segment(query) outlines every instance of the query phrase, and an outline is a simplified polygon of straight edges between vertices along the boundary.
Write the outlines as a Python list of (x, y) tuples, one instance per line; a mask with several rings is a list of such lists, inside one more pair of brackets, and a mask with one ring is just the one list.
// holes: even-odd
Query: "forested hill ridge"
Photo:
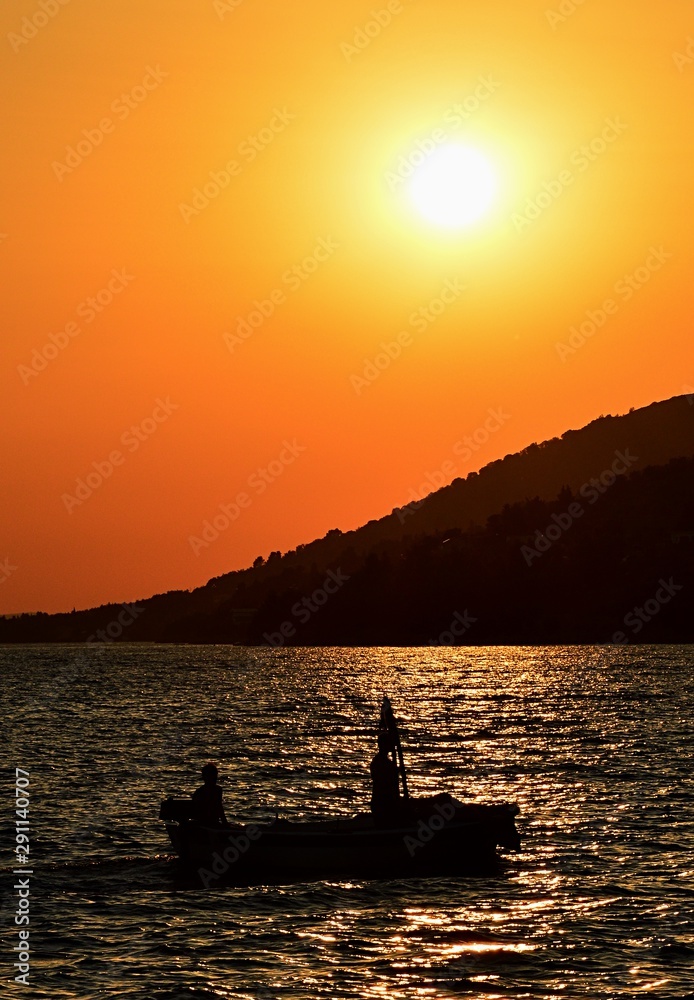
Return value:
[(193, 591), (170, 592), (126, 606), (116, 604), (71, 614), (22, 616), (0, 620), (0, 642), (103, 641), (224, 642), (276, 645), (342, 645), (456, 643), (691, 642), (694, 634), (694, 397), (681, 396), (615, 417), (600, 417), (585, 427), (511, 455), (352, 532), (333, 530), (320, 540), (256, 562), (252, 568), (226, 574)]

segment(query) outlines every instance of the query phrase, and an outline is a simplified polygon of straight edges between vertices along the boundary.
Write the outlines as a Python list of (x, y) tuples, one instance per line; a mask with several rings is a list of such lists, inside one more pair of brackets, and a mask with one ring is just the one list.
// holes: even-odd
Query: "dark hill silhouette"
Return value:
[[(587, 426), (505, 457), (413, 504), (352, 532), (329, 531), (325, 537), (283, 555), (277, 551), (248, 569), (226, 574), (191, 592), (175, 591), (138, 602), (130, 617), (119, 604), (62, 615), (27, 615), (0, 621), (0, 642), (113, 640), (315, 644), (415, 644), (435, 641), (442, 633), (464, 643), (605, 641), (626, 628), (628, 641), (692, 641), (693, 552), (694, 399), (683, 395), (618, 417), (602, 416)], [(640, 629), (633, 631), (622, 622), (631, 607), (647, 600), (672, 577), (679, 588)], [(574, 517), (569, 514), (572, 503), (583, 510)]]

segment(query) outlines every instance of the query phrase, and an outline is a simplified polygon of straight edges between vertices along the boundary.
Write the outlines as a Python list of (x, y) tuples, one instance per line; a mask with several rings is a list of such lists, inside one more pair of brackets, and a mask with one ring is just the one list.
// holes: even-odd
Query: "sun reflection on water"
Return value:
[[(53, 935), (36, 1000), (59, 996), (66, 971), (81, 996), (97, 974), (105, 998), (212, 996), (257, 1000), (371, 998), (562, 997), (682, 996), (691, 985), (694, 939), (684, 882), (692, 867), (686, 811), (691, 804), (691, 651), (602, 649), (257, 650), (140, 647), (103, 650), (103, 665), (76, 678), (59, 705), (23, 702), (27, 669), (38, 692), (69, 659), (70, 649), (41, 650), (5, 652), (5, 675), (0, 674), (2, 703), (21, 724), (10, 734), (7, 752), (36, 760), (42, 792), (36, 798), (37, 859), (42, 868), (37, 914)], [(381, 881), (352, 879), (200, 892), (178, 884), (157, 813), (159, 796), (191, 792), (200, 762), (215, 758), (222, 768), (227, 815), (241, 821), (347, 816), (368, 807), (375, 706), (386, 689), (400, 717), (411, 790), (417, 795), (445, 789), (465, 801), (518, 801), (523, 844), (494, 878)], [(85, 783), (85, 760), (97, 781)]]

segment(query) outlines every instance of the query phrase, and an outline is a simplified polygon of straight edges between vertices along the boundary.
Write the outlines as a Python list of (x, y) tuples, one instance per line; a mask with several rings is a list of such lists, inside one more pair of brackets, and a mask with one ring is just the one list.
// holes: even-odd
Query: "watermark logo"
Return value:
[(228, 187), (232, 179), (240, 174), (244, 165), (241, 160), (248, 164), (252, 163), (262, 151), (266, 149), (287, 127), (297, 116), (284, 107), (280, 109), (275, 107), (269, 122), (256, 133), (248, 135), (238, 146), (237, 155), (242, 159), (231, 159), (221, 169), (208, 172), (209, 180), (202, 185), (194, 188), (190, 202), (181, 202), (178, 207), (183, 221), (187, 224), (196, 217), (221, 195), (222, 191)]
[[(41, 348), (34, 348), (29, 365), (17, 365), (17, 371), (24, 385), (28, 385), (30, 380), (39, 374), (67, 348), (73, 339), (81, 334), (82, 328), (74, 321), (68, 321), (62, 330), (48, 334), (49, 343), (44, 344)], [(127, 272), (125, 268), (118, 269), (112, 268), (110, 280), (92, 296), (88, 297), (77, 305), (75, 312), (77, 316), (84, 320), (85, 324), (91, 324), (125, 289), (133, 281), (135, 276)]]
[(253, 843), (260, 838), (262, 831), (254, 825), (244, 826), (244, 833), (237, 836), (229, 835), (229, 843), (221, 854), (215, 851), (212, 855), (212, 861), (211, 870), (202, 867), (198, 869), (198, 875), (206, 889), (209, 886), (231, 870), (232, 865), (238, 862), (241, 857), (249, 851)]
[[(417, 488), (411, 487), (409, 491), (409, 499), (405, 504), (394, 510), (401, 524), (412, 514), (421, 508), (427, 496), (432, 492), (450, 483), (458, 471), (456, 463), (447, 458), (437, 470), (425, 473), (425, 479)], [(512, 418), (500, 407), (495, 409), (489, 407), (487, 419), (471, 435), (467, 435), (453, 445), (453, 452), (465, 463), (481, 448), (489, 441), (490, 437), (504, 426)]]
[(459, 644), (459, 640), (464, 636), (469, 629), (478, 619), (472, 617), (466, 609), (464, 614), (455, 611), (452, 621), (447, 629), (440, 633), (437, 639), (429, 640), (428, 645), (433, 646), (440, 646), (442, 645), (451, 646)]
[(8, 41), (15, 54), (25, 45), (38, 35), (39, 31), (49, 24), (51, 20), (57, 16), (61, 10), (71, 0), (39, 0), (39, 5), (32, 15), (25, 16), (22, 20), (19, 32), (10, 32), (7, 36)]
[(115, 619), (108, 623), (105, 629), (99, 629), (85, 640), (88, 644), (97, 642), (110, 643), (116, 641), (122, 634), (126, 628), (133, 624), (138, 617), (145, 612), (145, 608), (138, 607), (134, 604), (121, 604), (122, 610)]
[(407, 154), (400, 155), (395, 170), (385, 172), (386, 182), (391, 191), (395, 191), (404, 183), (413, 176), (418, 167), (442, 144), (450, 139), (451, 131), (462, 127), (502, 85), (490, 75), (478, 77), (477, 84), (472, 92), (460, 101), (452, 105), (443, 115), (443, 120), (449, 129), (441, 127), (435, 128), (426, 137), (416, 140), (415, 147)]
[(442, 803), (434, 803), (434, 807), (438, 815), (431, 816), (428, 820), (420, 820), (417, 827), (416, 836), (406, 835), (403, 839), (411, 858), (420, 849), (432, 841), (436, 834), (442, 830), (455, 816), (455, 808), (452, 804), (444, 802)]
[(282, 286), (275, 287), (265, 299), (253, 300), (253, 307), (247, 315), (237, 317), (234, 332), (225, 332), (222, 337), (230, 353), (245, 342), (269, 319), (274, 315), (277, 309), (288, 301), (285, 286), (292, 293), (298, 291), (307, 280), (319, 269), (320, 265), (331, 258), (339, 246), (331, 237), (320, 238), (317, 241), (312, 253), (303, 258), (300, 262), (285, 270), (281, 277)]
[(606, 118), (604, 126), (600, 133), (587, 143), (575, 149), (568, 160), (575, 170), (565, 168), (554, 178), (544, 181), (540, 190), (533, 196), (527, 198), (523, 211), (512, 214), (511, 220), (517, 232), (521, 233), (533, 222), (537, 220), (575, 181), (578, 174), (583, 173), (597, 160), (627, 131), (629, 126), (618, 117)]
[[(207, 519), (203, 522), (201, 536), (190, 535), (188, 541), (194, 553), (198, 557), (202, 549), (207, 549), (240, 517), (242, 510), (248, 509), (253, 501), (252, 495), (244, 491), (240, 491), (231, 503), (220, 505), (219, 510), (211, 519)], [(278, 456), (266, 465), (255, 470), (247, 479), (247, 483), (257, 497), (264, 494), (267, 490), (301, 454), (307, 450), (307, 446), (299, 444), (295, 437), (292, 441), (284, 440), (282, 449)]]
[(585, 3), (585, 0), (561, 0), (561, 2), (556, 10), (552, 9), (546, 9), (544, 13), (552, 29), (556, 30), (559, 25), (565, 23), (577, 10), (581, 6)]
[(672, 53), (673, 60), (678, 72), (682, 73), (686, 68), (694, 63), (694, 36), (689, 36), (686, 40), (686, 46), (683, 52), (676, 51)]
[(487, 411), (489, 415), (481, 426), (476, 429), (471, 436), (467, 436), (453, 445), (453, 452), (460, 457), (462, 462), (467, 462), (475, 452), (487, 444), (491, 436), (499, 430), (511, 419), (510, 415), (505, 413), (502, 407), (491, 408)]
[(30, 781), (29, 771), (15, 767), (15, 854), (13, 874), (19, 877), (13, 887), (16, 892), (16, 908), (13, 922), (18, 929), (18, 943), (13, 947), (17, 960), (12, 964), (17, 970), (15, 981), (29, 986), (30, 960), (29, 928), (30, 924), (30, 882), (33, 871), (30, 867), (30, 822), (29, 817), (30, 795), (29, 791)]
[[(549, 550), (573, 525), (579, 519), (584, 515), (585, 509), (579, 501), (572, 501), (565, 512), (552, 514), (550, 522), (543, 531), (537, 529), (533, 546), (525, 544), (521, 546), (521, 552), (528, 566), (532, 565), (533, 561)], [(581, 486), (578, 492), (580, 496), (587, 500), (589, 505), (594, 504), (607, 490), (639, 460), (637, 456), (632, 456), (627, 447), (624, 454), (618, 451), (609, 469), (603, 471), (599, 477), (593, 477)]]
[[(559, 358), (564, 363), (578, 351), (585, 343), (608, 323), (609, 319), (619, 311), (620, 302), (612, 298), (606, 298), (598, 308), (586, 310), (584, 321), (570, 327), (569, 336), (566, 342), (559, 341), (554, 345)], [(662, 268), (665, 262), (672, 257), (672, 253), (665, 251), (664, 247), (657, 248), (651, 245), (649, 255), (644, 262), (632, 272), (624, 275), (614, 284), (613, 291), (622, 303), (626, 303), (642, 288), (648, 283), (653, 275)]]
[[(95, 127), (82, 129), (81, 137), (74, 145), (66, 147), (64, 161), (53, 161), (52, 168), (57, 179), (62, 182), (65, 176), (74, 172), (103, 142), (106, 136), (115, 132), (117, 122), (108, 117), (103, 117)], [(122, 121), (128, 118), (132, 112), (143, 103), (152, 92), (158, 88), (169, 73), (162, 70), (159, 66), (155, 68), (148, 66), (141, 83), (135, 86), (129, 91), (123, 93), (111, 103), (110, 109), (117, 119)]]
[[(380, 342), (381, 351), (373, 357), (364, 361), (361, 374), (351, 374), (350, 383), (358, 396), (371, 385), (402, 355), (403, 350), (414, 343), (413, 335), (407, 329), (399, 332), (394, 341)], [(444, 314), (448, 308), (458, 300), (466, 288), (458, 279), (447, 279), (438, 295), (434, 297), (425, 305), (418, 308), (409, 316), (409, 325), (418, 333), (424, 332)]]
[(349, 64), (355, 56), (362, 53), (392, 22), (394, 17), (403, 12), (404, 8), (402, 0), (390, 0), (384, 8), (370, 10), (370, 19), (362, 25), (355, 28), (352, 38), (351, 43), (345, 42), (340, 43), (340, 50)]
[[(322, 586), (313, 591), (309, 597), (304, 597), (292, 606), (291, 613), (301, 624), (306, 624), (314, 614), (318, 612), (328, 601), (330, 597), (338, 592), (350, 578), (339, 568), (335, 571), (329, 570)], [(283, 646), (288, 639), (296, 635), (297, 631), (296, 627), (291, 620), (287, 620), (280, 626), (278, 631), (262, 634), (266, 644), (274, 648)]]
[(10, 563), (9, 556), (0, 563), (0, 584), (5, 583), (13, 573), (17, 571), (18, 567)]
[[(671, 576), (667, 581), (662, 578), (658, 581), (659, 587), (653, 597), (646, 600), (642, 606), (636, 606), (624, 616), (623, 623), (629, 630), (632, 636), (639, 634), (647, 623), (657, 616), (665, 605), (669, 603), (678, 592), (684, 589), (683, 585), (676, 584)], [(609, 644), (624, 645), (630, 641), (629, 636), (623, 631), (618, 631), (613, 634)]]
[(224, 20), (227, 14), (232, 13), (245, 1), (243, 0), (213, 0), (213, 7), (220, 21)]
[[(74, 508), (80, 506), (113, 475), (116, 469), (125, 463), (127, 455), (115, 448), (104, 460), (93, 461), (91, 470), (76, 480), (74, 493), (65, 493), (60, 497), (68, 513), (72, 515)], [(121, 436), (120, 442), (131, 454), (135, 452), (154, 434), (161, 424), (167, 421), (172, 413), (179, 409), (179, 404), (173, 404), (168, 396), (166, 400), (158, 399), (151, 416), (144, 418), (139, 424), (130, 426)]]

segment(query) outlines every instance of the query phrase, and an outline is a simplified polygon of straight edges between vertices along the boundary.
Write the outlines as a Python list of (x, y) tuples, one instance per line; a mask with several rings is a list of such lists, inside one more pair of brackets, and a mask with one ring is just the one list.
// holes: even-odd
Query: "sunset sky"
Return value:
[[(0, 10), (4, 202), (0, 222), (3, 321), (0, 573), (0, 613), (68, 610), (195, 586), (277, 549), (285, 551), (335, 528), (350, 529), (405, 503), (449, 461), (457, 476), (599, 416), (694, 390), (692, 327), (694, 11), (691, 1), (519, 0), (471, 4), (453, 0), (321, 3), (308, 0), (7, 0)], [(482, 165), (480, 174), (459, 173), (462, 193), (444, 182), (450, 146)], [(236, 518), (210, 542), (194, 543), (225, 506)], [(479, 217), (454, 225), (461, 198)]]

